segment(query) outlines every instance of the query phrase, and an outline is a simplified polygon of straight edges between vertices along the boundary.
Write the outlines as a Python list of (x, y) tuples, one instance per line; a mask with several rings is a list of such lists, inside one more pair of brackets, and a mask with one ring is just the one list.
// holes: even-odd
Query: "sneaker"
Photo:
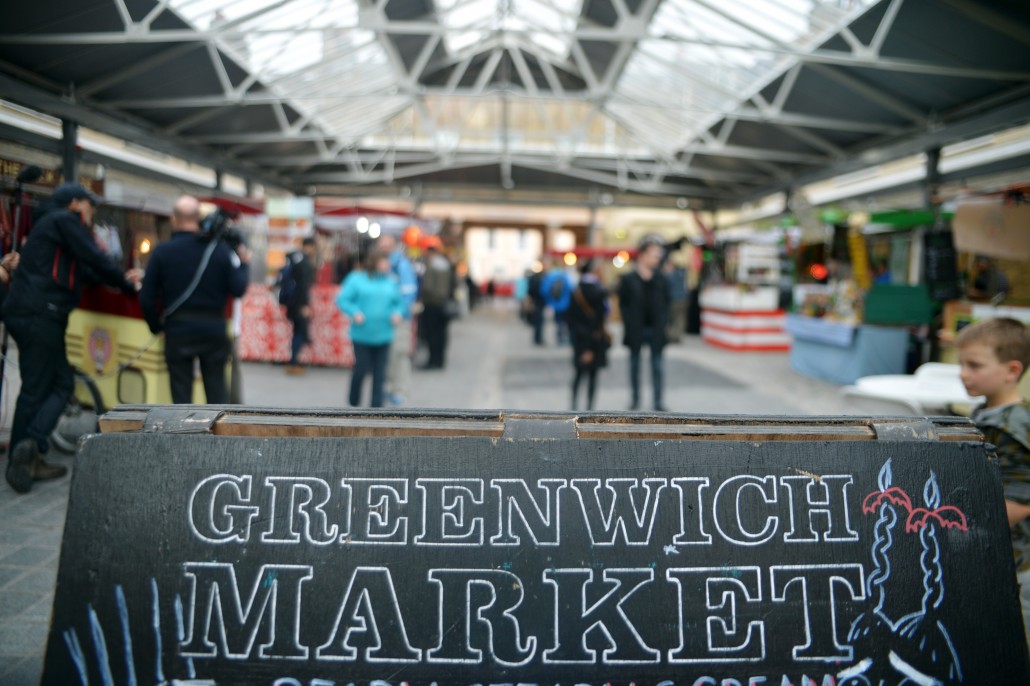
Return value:
[(38, 445), (34, 439), (27, 438), (20, 441), (11, 452), (5, 474), (6, 479), (12, 489), (19, 493), (26, 493), (31, 490), (33, 479), (33, 466), (38, 457)]
[(35, 481), (41, 481), (59, 478), (67, 474), (68, 469), (64, 466), (49, 464), (37, 455), (36, 459), (32, 464), (32, 479)]
[(305, 368), (299, 365), (286, 365), (286, 372), (288, 375), (301, 376), (305, 374), (306, 372)]
[(388, 397), (388, 401), (391, 405), (395, 406), (399, 406), (403, 405), (405, 401), (404, 397), (398, 394), (390, 394)]

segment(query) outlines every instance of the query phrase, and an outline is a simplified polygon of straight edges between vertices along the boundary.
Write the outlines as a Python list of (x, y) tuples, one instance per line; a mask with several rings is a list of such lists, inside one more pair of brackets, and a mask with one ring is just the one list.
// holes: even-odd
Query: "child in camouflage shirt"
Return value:
[(1030, 404), (1020, 396), (1018, 384), (1030, 361), (1030, 331), (1018, 320), (1003, 318), (981, 322), (962, 329), (955, 340), (961, 366), (961, 379), (968, 393), (973, 396), (985, 395), (986, 402), (974, 411), (972, 418), (989, 443), (995, 446), (1001, 470), (1007, 517), (1010, 526), (1025, 627), (1030, 641)]

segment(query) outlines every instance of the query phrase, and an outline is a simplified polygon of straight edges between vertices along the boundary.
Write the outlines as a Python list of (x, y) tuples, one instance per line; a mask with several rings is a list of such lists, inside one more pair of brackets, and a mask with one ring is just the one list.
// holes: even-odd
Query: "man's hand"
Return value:
[(248, 264), (252, 257), (252, 253), (248, 247), (245, 244), (241, 243), (236, 247), (236, 252), (239, 257), (241, 262), (245, 264)]
[(391, 314), (391, 320), (392, 324), (397, 325), (403, 321), (403, 317), (398, 313)]
[(137, 292), (141, 290), (142, 284), (142, 279), (144, 275), (144, 271), (135, 267), (125, 272), (125, 279), (134, 286)]
[(365, 322), (365, 317), (362, 312), (358, 312), (354, 314), (353, 320), (355, 324), (360, 325)]
[(20, 265), (20, 253), (16, 252), (9, 252), (0, 259), (0, 266), (7, 270), (10, 273)]
[(301, 309), (300, 313), (303, 318), (307, 319), (311, 317), (311, 310), (310, 306), (304, 305)]

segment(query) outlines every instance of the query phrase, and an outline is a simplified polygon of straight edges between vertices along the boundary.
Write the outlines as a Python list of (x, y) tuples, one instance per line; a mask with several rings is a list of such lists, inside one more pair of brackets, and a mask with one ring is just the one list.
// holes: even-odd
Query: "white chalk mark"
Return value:
[(82, 686), (89, 686), (86, 659), (76, 632), (73, 628), (62, 633), (63, 637), (70, 654), (72, 660), (76, 667)]
[(865, 658), (855, 665), (838, 673), (836, 678), (840, 681), (843, 681), (849, 678), (855, 677), (865, 673), (872, 665), (873, 661), (869, 658)]
[(154, 630), (156, 651), (155, 660), (156, 658), (155, 673), (156, 680), (159, 684), (165, 681), (163, 670), (163, 650), (160, 621), (159, 600), (159, 593), (155, 578), (151, 578), (150, 583), (152, 595), (152, 626)]
[(97, 615), (92, 605), (87, 605), (88, 609), (92, 636), (96, 656), (101, 679), (102, 686), (114, 686), (114, 682), (110, 667), (105, 637)]
[[(180, 644), (185, 642), (185, 633), (183, 617), (183, 607), (181, 597), (176, 593), (174, 602), (177, 627), (177, 634)], [(190, 679), (196, 679), (195, 669), (192, 658), (185, 658), (187, 666), (188, 674)]]
[(889, 655), (890, 664), (899, 672), (919, 686), (943, 686), (943, 683), (932, 677), (921, 672), (896, 654), (893, 650)]
[(663, 552), (667, 555), (678, 555), (679, 551), (677, 547), (673, 545), (667, 545), (663, 548)]
[(121, 585), (115, 585), (115, 594), (122, 634), (127, 675), (126, 686), (137, 686), (131, 636), (129, 624), (128, 611), (124, 591)]

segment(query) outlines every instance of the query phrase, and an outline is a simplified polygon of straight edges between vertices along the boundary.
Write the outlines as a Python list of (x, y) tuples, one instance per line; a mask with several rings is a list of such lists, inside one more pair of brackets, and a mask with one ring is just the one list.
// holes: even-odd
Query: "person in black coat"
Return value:
[(70, 313), (79, 304), (83, 282), (103, 283), (134, 295), (141, 275), (136, 269), (125, 273), (96, 245), (90, 232), (97, 199), (79, 184), (65, 183), (55, 189), (48, 209), (35, 224), (21, 251), (18, 269), (14, 272), (3, 307), (4, 322), (17, 344), (22, 385), (17, 401), (11, 432), (10, 455), (5, 476), (12, 488), (21, 494), (31, 490), (32, 482), (64, 476), (66, 467), (46, 463), (41, 456), (49, 450), (49, 438), (73, 393), (75, 377), (66, 352), (65, 335)]
[(286, 315), (293, 325), (293, 331), (291, 341), (291, 357), (285, 372), (294, 375), (302, 375), (305, 371), (299, 360), (303, 347), (311, 342), (309, 327), (311, 318), (310, 294), (316, 276), (315, 261), (317, 247), (314, 237), (307, 237), (303, 240), (301, 250), (286, 256), (292, 263), (291, 274), (295, 285), (292, 296), (286, 306)]
[(607, 292), (600, 280), (600, 264), (591, 258), (582, 265), (580, 282), (573, 292), (567, 315), (567, 321), (573, 349), (573, 362), (575, 374), (572, 386), (572, 410), (576, 409), (578, 389), (583, 378), (587, 378), (587, 410), (593, 410), (598, 370), (607, 365), (607, 351), (611, 341), (604, 325), (608, 311)]
[(619, 306), (624, 328), (624, 343), (630, 350), (630, 379), (632, 395), (630, 410), (638, 410), (640, 397), (640, 368), (641, 350), (646, 345), (650, 350), (654, 411), (666, 411), (662, 398), (664, 372), (662, 354), (665, 345), (671, 298), (669, 283), (659, 270), (666, 253), (666, 248), (660, 239), (650, 237), (644, 239), (639, 246), (634, 271), (623, 276), (618, 287)]
[[(200, 232), (200, 202), (192, 196), (181, 196), (174, 205), (172, 217), (173, 233), (171, 239), (157, 246), (151, 254), (140, 295), (143, 315), (153, 333), (164, 333), (164, 350), (173, 404), (191, 403), (194, 380), (194, 361), (199, 360), (206, 400), (210, 404), (226, 404), (229, 398), (225, 369), (232, 350), (225, 311), (231, 298), (242, 298), (248, 286), (250, 252), (242, 242), (234, 250), (224, 241)], [(204, 265), (204, 254), (210, 257)], [(180, 306), (171, 310), (177, 302)]]

